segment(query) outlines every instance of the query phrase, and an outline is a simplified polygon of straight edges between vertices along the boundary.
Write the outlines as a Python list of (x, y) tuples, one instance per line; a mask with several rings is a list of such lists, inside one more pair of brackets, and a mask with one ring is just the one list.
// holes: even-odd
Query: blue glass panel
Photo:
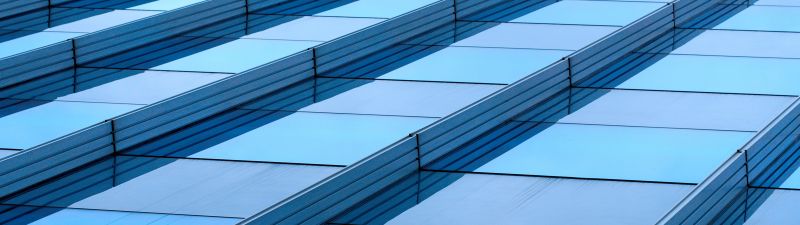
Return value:
[(572, 92), (578, 96), (572, 98), (573, 103), (581, 105), (579, 109), (573, 108), (572, 113), (558, 121), (565, 123), (578, 123), (681, 128), (727, 130), (752, 131), (759, 131), (794, 101), (794, 97), (717, 94), (664, 92), (657, 91), (595, 90), (590, 94), (597, 95), (581, 99), (583, 92), (588, 92), (592, 89), (577, 89)]
[(73, 38), (82, 35), (83, 33), (54, 32), (53, 32), (39, 32), (2, 42), (0, 42), (0, 58), (6, 57), (21, 53), (38, 48), (43, 47)]
[(435, 2), (435, 0), (405, 0), (401, 1), (391, 0), (359, 0), (315, 15), (326, 16), (360, 17), (391, 18)]
[(204, 1), (205, 0), (158, 0), (152, 2), (128, 8), (128, 9), (143, 10), (170, 10), (179, 8), (185, 6)]
[(729, 29), (752, 30), (781, 31), (800, 32), (800, 23), (796, 22), (800, 20), (800, 8), (796, 7), (753, 6), (752, 6), (730, 17), (720, 24), (714, 27), (716, 29)]
[(0, 216), (0, 222), (9, 225), (21, 225), (25, 224), (34, 225), (125, 225), (138, 224), (161, 225), (233, 225), (240, 221), (239, 219), (229, 218), (178, 215), (143, 213), (93, 210), (60, 208), (39, 207), (25, 206), (10, 206), (0, 205), (3, 212)]
[(794, 66), (799, 64), (800, 60), (789, 59), (735, 57), (696, 56), (685, 55), (668, 55), (629, 78), (616, 87), (623, 88), (667, 90), (713, 92), (767, 94), (800, 95), (800, 75), (800, 67)]
[(800, 58), (800, 33), (773, 32), (734, 31), (724, 30), (708, 30), (694, 38), (672, 52), (678, 54), (724, 55), (729, 56), (777, 57), (784, 58)]
[[(7, 148), (26, 149), (62, 136), (140, 107), (140, 105), (93, 103), (69, 102), (60, 102), (56, 101), (37, 106), (5, 116), (0, 119), (0, 126), (4, 135), (0, 135), (0, 147)], [(29, 101), (29, 103), (35, 103), (35, 101)]]
[(148, 157), (119, 157), (93, 163), (36, 187), (25, 190), (12, 197), (4, 199), (5, 204), (46, 206), (125, 211), (232, 217), (244, 218), (254, 214), (286, 198), (339, 171), (342, 167), (331, 167), (203, 160), (153, 158)]
[(238, 39), (201, 52), (166, 63), (153, 68), (159, 70), (191, 71), (239, 73), (244, 71), (314, 46), (319, 42), (300, 41), (266, 40), (244, 39)]
[[(307, 16), (296, 19), (259, 32), (244, 36), (244, 38), (278, 39), (291, 40), (301, 40), (324, 41), (328, 41), (383, 21), (383, 19), (365, 18), (318, 17), (311, 17)], [(263, 15), (252, 15), (249, 17), (258, 17)]]
[(312, 113), (297, 112), (279, 119), (255, 129), (218, 144), (188, 156), (194, 158), (204, 158), (303, 163), (339, 165), (348, 165), (361, 159), (373, 153), (406, 136), (410, 133), (434, 121), (434, 119), (426, 118), (383, 116)]
[(535, 72), (557, 61), (570, 53), (570, 51), (488, 48), (458, 47), (448, 47), (378, 77), (384, 79), (417, 80), (463, 82), (490, 83), (509, 84)]
[(800, 189), (800, 172), (796, 171), (795, 171), (790, 175), (789, 175), (788, 179), (779, 185), (779, 187), (784, 188), (791, 188)]
[(155, 11), (125, 10), (113, 10), (113, 11), (90, 17), (76, 21), (46, 29), (46, 31), (80, 32), (93, 32), (139, 19), (160, 13)]
[(304, 111), (367, 114), (390, 115), (415, 116), (443, 117), (460, 109), (475, 101), (496, 91), (504, 86), (498, 85), (462, 84), (448, 83), (388, 81), (349, 80), (344, 79), (319, 79), (320, 89), (328, 82), (354, 82), (344, 86), (343, 89), (355, 85), (360, 85), (329, 98), (300, 109)]
[(594, 178), (699, 183), (748, 141), (755, 134), (748, 132), (736, 132), (630, 127), (560, 124), (550, 126), (518, 144), (503, 154), (474, 170), (484, 172)]
[(569, 24), (604, 25), (624, 26), (650, 13), (665, 5), (661, 3), (627, 2), (607, 1), (560, 1), (515, 19), (510, 22), (548, 23)]
[[(199, 73), (167, 72), (161, 71), (120, 71), (123, 72), (133, 72), (132, 76), (127, 77), (85, 90), (58, 98), (58, 100), (71, 101), (97, 102), (116, 103), (143, 104), (150, 104), (176, 95), (229, 76), (225, 74)], [(117, 72), (114, 70), (94, 70), (91, 72), (102, 72), (106, 71)]]
[(757, 0), (759, 1), (755, 1), (754, 5), (768, 5), (787, 6), (800, 6), (800, 2), (799, 2), (795, 0)]
[(508, 48), (527, 48), (550, 49), (577, 50), (605, 36), (620, 28), (617, 27), (593, 26), (555, 25), (539, 24), (503, 23), (484, 31), (464, 39), (453, 44), (453, 46), (505, 47)]
[(4, 158), (10, 155), (14, 154), (18, 152), (17, 150), (0, 150), (0, 158)]
[(800, 214), (797, 213), (797, 203), (800, 202), (800, 191), (796, 190), (771, 190), (769, 196), (749, 217), (744, 224), (747, 225), (762, 225), (766, 224), (775, 225), (793, 225), (800, 221)]
[[(689, 192), (693, 186), (689, 185), (660, 184), (629, 182), (579, 180), (510, 176), (464, 174), (466, 175), (450, 175), (439, 182), (456, 179), (450, 184), (437, 190), (422, 190), (435, 192), (421, 202), (388, 220), (387, 224), (550, 224), (570, 225), (593, 224), (654, 224)], [(423, 173), (423, 177), (442, 177), (441, 173)], [(379, 220), (388, 215), (378, 215), (374, 220)], [(427, 184), (426, 180), (422, 180), (423, 184)]]

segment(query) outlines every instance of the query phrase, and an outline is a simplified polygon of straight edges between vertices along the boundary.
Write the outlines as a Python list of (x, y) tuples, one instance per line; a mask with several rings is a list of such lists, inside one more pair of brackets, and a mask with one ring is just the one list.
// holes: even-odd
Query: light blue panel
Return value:
[(571, 53), (570, 51), (490, 48), (456, 47), (448, 47), (383, 75), (378, 78), (385, 79), (416, 80), (437, 81), (466, 82), (507, 84), (512, 83), (545, 67)]
[(197, 153), (190, 156), (194, 158), (232, 159), (241, 160), (304, 163), (339, 165), (348, 165), (369, 155), (406, 136), (410, 133), (434, 121), (429, 118), (336, 114), (316, 113), (305, 113), (297, 112)]
[(796, 171), (795, 170), (787, 179), (787, 180), (780, 184), (778, 187), (783, 188), (791, 188), (800, 189), (800, 172)]
[(720, 24), (714, 27), (716, 29), (727, 29), (750, 30), (777, 31), (800, 32), (800, 12), (800, 8), (796, 7), (753, 6), (752, 6), (730, 17)]
[(464, 225), (505, 224), (511, 225), (538, 224), (579, 225), (594, 224), (654, 224), (687, 194), (694, 186), (688, 185), (658, 184), (627, 182), (562, 179), (490, 175), (477, 175), (467, 174), (421, 202), (390, 220), (387, 224), (460, 224)]
[[(776, 117), (794, 101), (793, 97), (717, 94), (665, 92), (656, 91), (600, 90), (594, 93), (601, 96), (585, 100), (588, 104), (578, 109), (573, 109), (572, 113), (558, 122), (639, 126), (723, 130), (758, 131), (764, 128), (772, 119)], [(582, 104), (581, 100), (573, 98), (572, 102)], [(577, 93), (588, 89), (577, 89), (572, 93)]]
[[(126, 225), (139, 224), (162, 225), (232, 225), (237, 223), (240, 219), (228, 218), (176, 215), (144, 213), (91, 210), (60, 208), (50, 208), (23, 206), (6, 206), (0, 205), (0, 208), (6, 209), (3, 214), (0, 214), (0, 220), (9, 225), (20, 225), (24, 224), (35, 225)], [(27, 213), (21, 216), (10, 216), (15, 213)]]
[(800, 219), (800, 214), (797, 213), (797, 203), (800, 202), (800, 191), (796, 190), (774, 190), (764, 203), (759, 206), (747, 220), (744, 224), (747, 225), (792, 225), (797, 224)]
[(187, 56), (155, 67), (152, 69), (161, 70), (191, 71), (239, 73), (256, 67), (314, 46), (320, 42), (300, 41), (268, 40), (242, 39), (238, 39), (189, 56)]
[[(262, 31), (245, 36), (243, 38), (277, 39), (292, 40), (328, 41), (347, 34), (351, 33), (379, 22), (385, 19), (366, 18), (319, 17), (306, 16), (270, 28)], [(261, 15), (252, 15), (249, 17), (257, 17)]]
[(230, 76), (227, 74), (195, 73), (152, 71), (145, 71), (141, 73), (114, 81), (92, 88), (58, 98), (58, 100), (71, 101), (97, 102), (139, 104), (150, 104), (179, 94), (223, 78)]
[(6, 41), (0, 43), (0, 58), (2, 58), (14, 55), (39, 48), (43, 47), (73, 38), (81, 35), (84, 33), (55, 32), (39, 32)]
[[(107, 210), (215, 216), (244, 218), (254, 214), (290, 196), (339, 171), (342, 167), (311, 166), (206, 160), (170, 159), (143, 157), (117, 157), (115, 169), (110, 162), (104, 168), (94, 164), (53, 183), (46, 183), (39, 189), (34, 189), (6, 201), (7, 204), (16, 204), (25, 199), (29, 199), (36, 204), (44, 204), (48, 206)], [(117, 184), (112, 186), (109, 175), (114, 170), (117, 175)], [(62, 191), (51, 191), (44, 195), (36, 194), (51, 187)], [(91, 187), (77, 193), (73, 190), (83, 187)], [(44, 201), (55, 197), (62, 197), (55, 200)], [(80, 179), (84, 182), (68, 179)]]
[(206, 0), (157, 0), (144, 4), (128, 8), (128, 9), (141, 10), (170, 10), (179, 8), (185, 6), (204, 1)]
[(776, 32), (731, 31), (727, 30), (708, 30), (676, 49), (671, 53), (682, 54), (720, 55), (731, 56), (775, 57), (783, 58), (800, 58), (800, 33)]
[(663, 6), (663, 3), (628, 2), (608, 1), (559, 1), (513, 20), (510, 22), (538, 23), (577, 24), (596, 25), (625, 26)]
[(0, 147), (7, 148), (26, 149), (62, 136), (132, 110), (141, 107), (141, 105), (113, 104), (97, 103), (66, 102), (51, 102), (8, 115), (4, 117), (0, 118), (0, 128), (5, 135), (0, 135)]
[(397, 16), (436, 2), (436, 0), (405, 0), (401, 1), (393, 0), (359, 0), (352, 3), (319, 13), (314, 15), (323, 16), (361, 17), (390, 18)]
[(90, 17), (65, 24), (46, 29), (45, 31), (79, 32), (93, 32), (139, 19), (160, 13), (156, 11), (126, 10), (115, 10), (113, 11)]
[(741, 57), (727, 57), (680, 55), (668, 55), (639, 72), (616, 87), (623, 88), (688, 91), (766, 94), (800, 95), (800, 67), (796, 66), (800, 64), (800, 60), (794, 59), (761, 58)]
[[(329, 98), (300, 109), (302, 111), (325, 112), (367, 114), (413, 116), (444, 117), (500, 89), (503, 85), (459, 84), (423, 82), (388, 81), (363, 81), (363, 85), (346, 91)], [(318, 83), (328, 82), (330, 79), (320, 79)]]
[(629, 127), (561, 124), (555, 124), (512, 148), (474, 171), (485, 172), (596, 178), (675, 182), (700, 183), (755, 134), (750, 132), (735, 132)]
[(611, 33), (620, 28), (616, 27), (595, 26), (554, 25), (544, 24), (535, 24), (503, 23), (484, 31), (466, 38), (453, 44), (452, 46), (504, 47), (507, 48), (526, 48), (549, 49), (577, 50)]
[(4, 158), (10, 155), (14, 154), (18, 152), (17, 150), (0, 150), (0, 158)]
[(767, 5), (786, 6), (800, 6), (800, 2), (799, 2), (795, 0), (757, 0), (759, 1), (755, 1), (754, 5)]

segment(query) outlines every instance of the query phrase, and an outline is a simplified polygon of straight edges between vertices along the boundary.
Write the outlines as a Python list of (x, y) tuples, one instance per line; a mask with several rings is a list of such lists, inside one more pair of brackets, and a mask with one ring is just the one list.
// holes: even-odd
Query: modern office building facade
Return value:
[(233, 224), (800, 224), (794, 200), (800, 198), (800, 175), (796, 175), (800, 121), (800, 2), (793, 0), (343, 0), (0, 0), (0, 224), (158, 224), (162, 225)]

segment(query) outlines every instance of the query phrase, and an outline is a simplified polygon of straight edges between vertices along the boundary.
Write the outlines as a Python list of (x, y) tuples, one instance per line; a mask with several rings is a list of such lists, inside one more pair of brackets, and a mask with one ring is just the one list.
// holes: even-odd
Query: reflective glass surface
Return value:
[[(565, 50), (577, 50), (605, 36), (618, 29), (618, 27), (590, 26), (557, 25), (537, 24), (502, 23), (487, 30), (466, 38), (453, 44), (453, 46), (501, 47), (510, 48), (560, 49)], [(478, 22), (465, 22), (468, 23), (480, 23)]]
[(170, 10), (175, 9), (193, 4), (204, 1), (206, 0), (158, 0), (136, 6), (127, 9), (142, 10)]
[[(89, 126), (140, 107), (142, 105), (116, 104), (72, 102), (66, 102), (56, 101), (52, 102), (29, 101), (21, 104), (41, 104), (0, 118), (0, 127), (2, 127), (4, 135), (0, 135), (0, 147), (7, 148), (26, 149), (42, 143), (46, 142)], [(4, 110), (10, 110), (14, 108), (7, 108)]]
[(5, 158), (5, 157), (16, 153), (17, 152), (19, 151), (15, 150), (0, 150), (0, 158)]
[[(361, 29), (385, 20), (384, 19), (366, 18), (319, 17), (305, 16), (252, 34), (244, 36), (243, 38), (278, 39), (291, 40), (301, 40), (324, 41), (328, 41), (347, 34)], [(251, 15), (254, 17), (269, 17), (264, 15)]]
[(43, 207), (23, 206), (0, 205), (0, 209), (4, 210), (0, 215), (0, 222), (9, 225), (23, 225), (27, 224), (34, 225), (126, 225), (139, 224), (162, 225), (235, 225), (241, 219), (231, 218), (212, 217), (146, 213), (129, 212), (98, 210), (72, 209), (68, 208)]
[(343, 6), (320, 13), (315, 14), (321, 16), (332, 16), (355, 17), (391, 18), (435, 2), (435, 0), (405, 0), (401, 1), (391, 0), (358, 0)]
[(775, 31), (800, 32), (800, 23), (796, 23), (800, 20), (800, 8), (796, 7), (755, 6), (751, 6), (729, 18), (720, 24), (714, 27), (714, 29), (726, 29), (749, 30)]
[[(133, 74), (121, 79), (102, 84), (102, 85), (57, 98), (57, 100), (68, 101), (94, 102), (117, 103), (140, 104), (150, 104), (179, 94), (226, 77), (230, 75), (224, 74), (201, 73), (167, 72), (161, 71), (129, 71)], [(115, 70), (102, 70), (111, 73), (118, 72)], [(101, 72), (96, 70), (92, 70), (92, 72)], [(123, 73), (128, 71), (120, 71)]]
[(114, 26), (146, 17), (160, 13), (161, 12), (134, 10), (114, 10), (109, 12), (90, 17), (65, 24), (46, 29), (45, 31), (79, 32), (92, 32), (97, 31)]
[[(390, 201), (375, 205), (362, 205), (366, 208), (354, 208), (366, 212), (358, 217), (344, 216), (332, 221), (336, 223), (359, 224), (457, 224), (565, 224), (569, 225), (588, 224), (653, 224), (686, 194), (691, 190), (692, 186), (688, 185), (656, 184), (628, 182), (582, 180), (509, 176), (422, 172), (421, 189), (418, 204), (414, 195), (409, 201), (400, 202)], [(417, 190), (415, 184), (408, 189)]]
[(220, 161), (119, 156), (115, 159), (107, 159), (90, 165), (10, 197), (2, 199), (4, 204), (62, 207), (153, 213), (244, 218), (256, 213), (340, 170), (340, 167), (328, 167)]
[(563, 123), (576, 123), (639, 126), (701, 129), (751, 131), (759, 131), (794, 101), (794, 97), (740, 95), (646, 91), (614, 90), (574, 89), (572, 101), (581, 107), (573, 107), (570, 114), (556, 121)]
[(319, 42), (301, 41), (267, 40), (245, 39), (237, 39), (192, 55), (175, 60), (152, 68), (156, 70), (191, 71), (238, 73), (289, 55), (319, 44)]
[(766, 57), (789, 58), (800, 58), (800, 33), (771, 32), (735, 31), (723, 30), (707, 30), (671, 52), (674, 54), (689, 54), (712, 55), (739, 56)]
[[(443, 117), (502, 88), (502, 85), (458, 84), (447, 84), (432, 82), (384, 81), (354, 80), (342, 79), (317, 79), (318, 91), (328, 86), (348, 82), (330, 90), (334, 95), (328, 98), (315, 103), (300, 109), (302, 111), (387, 115), (412, 116)], [(324, 92), (317, 92), (323, 95), (328, 95)]]
[(700, 182), (755, 134), (747, 132), (733, 132), (610, 126), (554, 124), (543, 128), (534, 127), (527, 139), (508, 142), (507, 145), (513, 145), (506, 152), (474, 170), (480, 172), (504, 173), (593, 178), (637, 180), (694, 183)]
[(759, 0), (754, 2), (755, 5), (766, 5), (785, 6), (800, 6), (800, 2), (798, 2), (795, 0)]
[(610, 85), (605, 87), (611, 87), (639, 89), (710, 92), (796, 95), (800, 95), (800, 75), (800, 67), (796, 66), (800, 61), (796, 59), (708, 56), (678, 55), (668, 55), (651, 64), (647, 65), (634, 75), (617, 85)]
[(0, 58), (2, 58), (14, 55), (50, 45), (82, 35), (84, 33), (60, 32), (39, 32), (2, 42), (0, 42)]
[(488, 48), (459, 47), (448, 47), (434, 53), (416, 61), (380, 76), (381, 79), (418, 80), (486, 83), (509, 84), (535, 72), (569, 54), (570, 51)]
[[(348, 165), (373, 153), (406, 136), (410, 133), (434, 121), (434, 119), (427, 118), (359, 115), (295, 112), (297, 113), (276, 113), (263, 119), (275, 120), (257, 128), (241, 127), (237, 129), (247, 129), (247, 133), (237, 134), (235, 130), (216, 137), (217, 140), (207, 140), (211, 143), (224, 141), (187, 156), (193, 158), (227, 159), (261, 161), (338, 165)], [(192, 149), (161, 149), (163, 153), (173, 151), (167, 155), (177, 156), (187, 154)], [(254, 126), (260, 123), (250, 123), (246, 126)], [(149, 154), (150, 155), (159, 154), (159, 152)]]
[(796, 190), (771, 190), (769, 193), (769, 197), (754, 210), (744, 224), (749, 225), (759, 225), (763, 224), (778, 225), (785, 225), (796, 224), (800, 219), (800, 214), (797, 213), (797, 203), (800, 202), (800, 191)]
[(510, 21), (513, 22), (542, 23), (576, 24), (589, 25), (603, 25), (624, 26), (650, 13), (665, 5), (658, 3), (632, 2), (604, 1), (559, 1), (548, 6)]

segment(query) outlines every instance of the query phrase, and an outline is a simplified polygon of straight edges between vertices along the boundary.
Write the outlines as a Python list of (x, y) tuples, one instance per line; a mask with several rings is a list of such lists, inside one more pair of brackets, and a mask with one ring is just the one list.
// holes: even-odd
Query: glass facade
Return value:
[(480, 0), (151, 0), (117, 1), (73, 0), (30, 1), (30, 8), (0, 1), (0, 224), (80, 225), (89, 224), (689, 224), (796, 224), (800, 219), (791, 209), (800, 186), (800, 175), (796, 174), (800, 109), (797, 73), (800, 69), (800, 4), (790, 0), (645, 0), (524, 0), (502, 1)]

